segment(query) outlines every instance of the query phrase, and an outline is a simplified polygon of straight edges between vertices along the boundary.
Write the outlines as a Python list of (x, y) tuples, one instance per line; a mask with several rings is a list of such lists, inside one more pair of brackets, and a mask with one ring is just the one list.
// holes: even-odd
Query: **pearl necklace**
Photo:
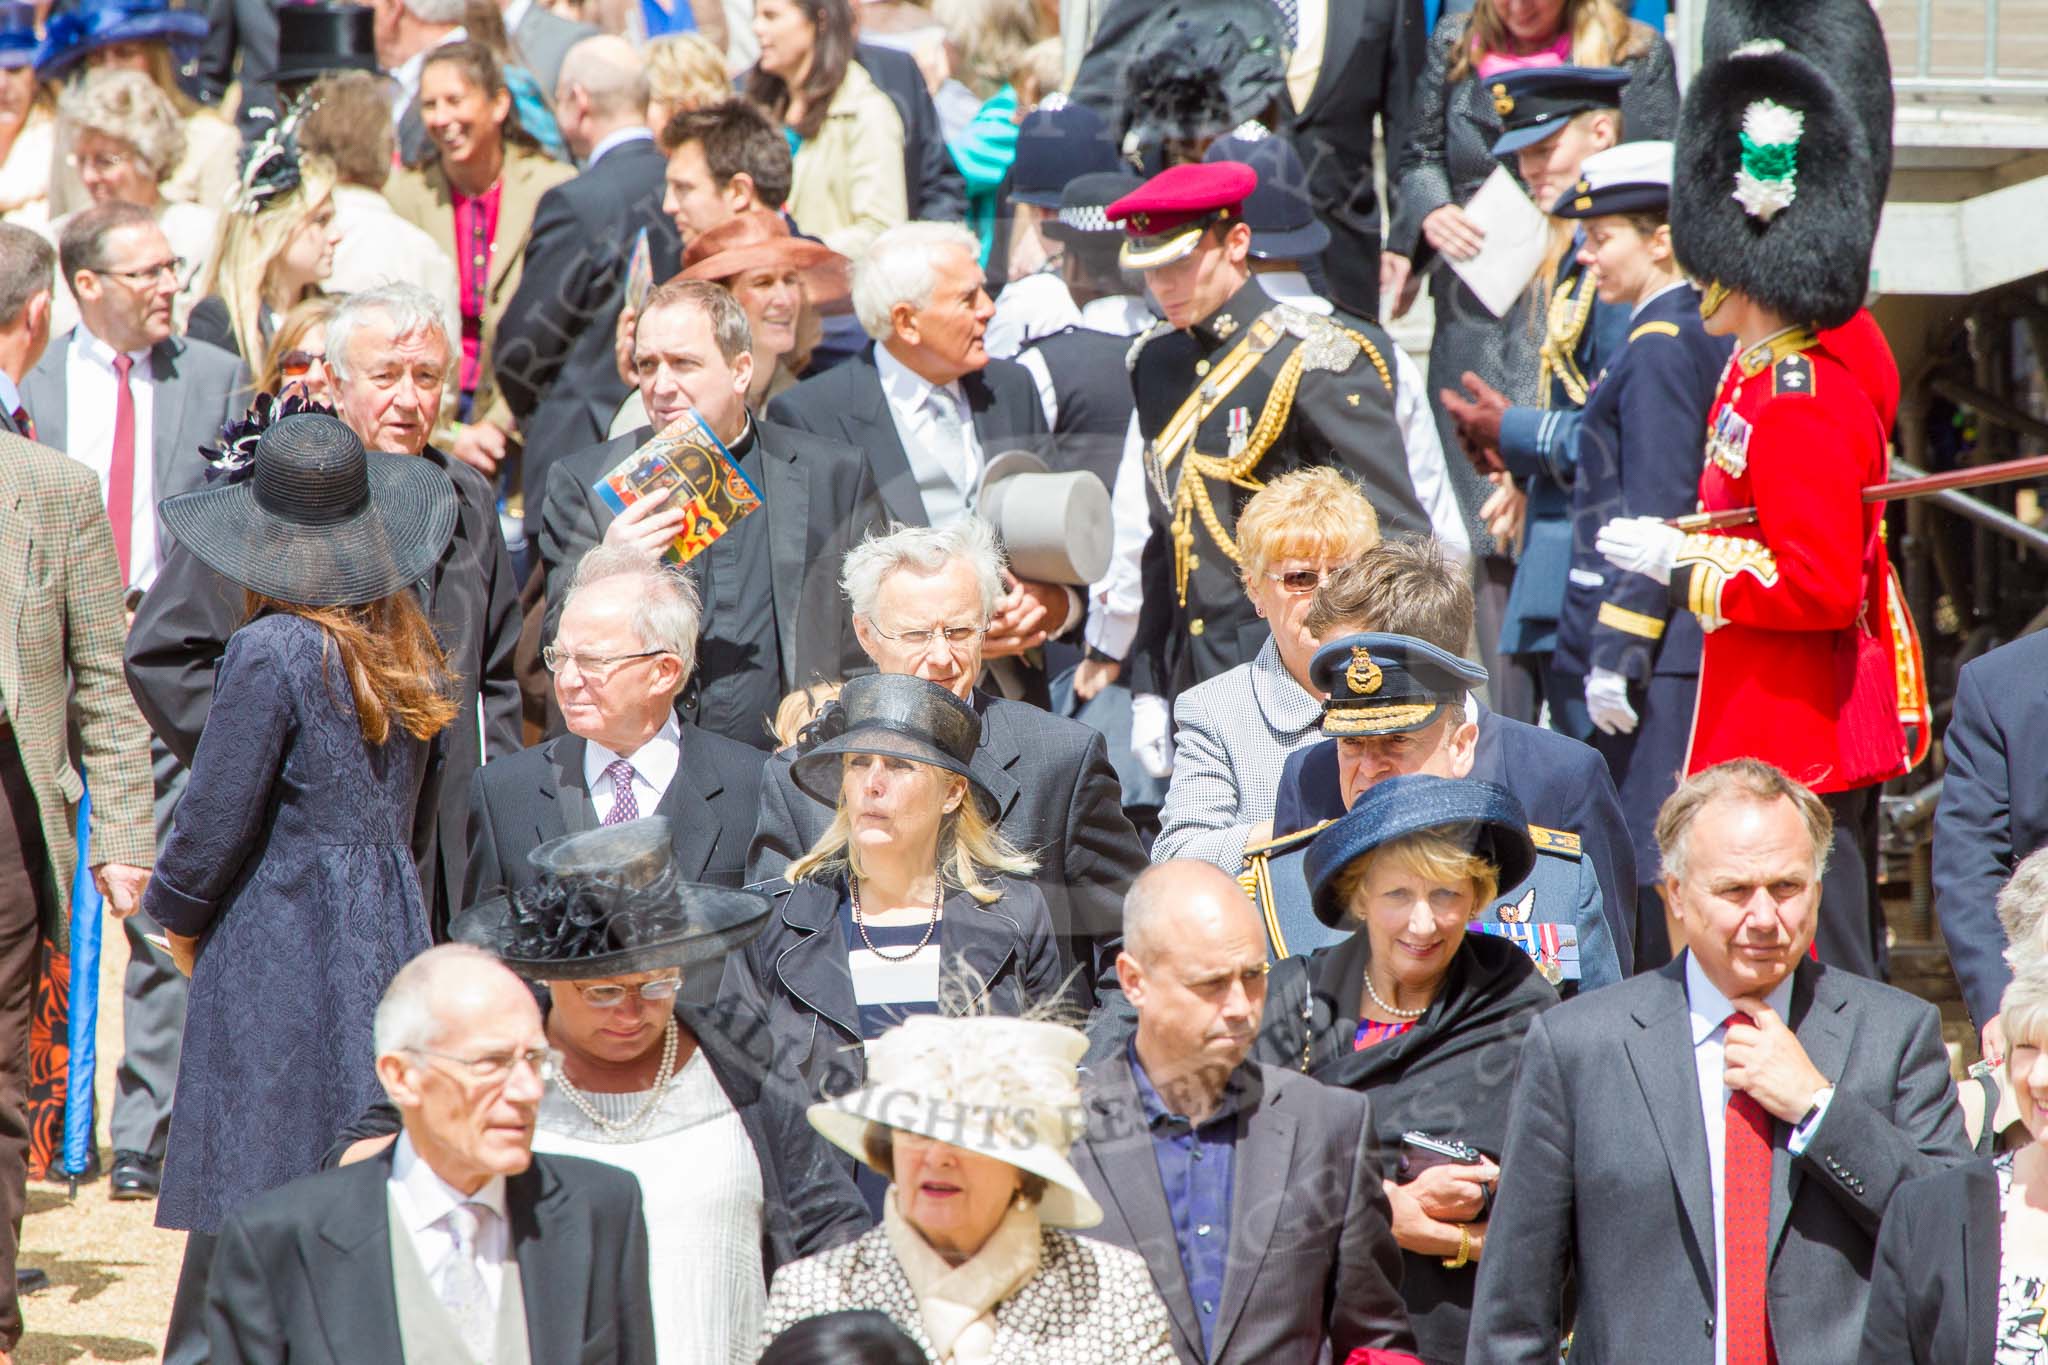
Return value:
[(1362, 974), (1365, 991), (1373, 1003), (1385, 1013), (1400, 1019), (1411, 1020), (1419, 1018), (1427, 1012), (1429, 1005), (1425, 1004), (1422, 1008), (1411, 1010), (1401, 1009), (1390, 1004), (1379, 995), (1372, 983), (1369, 968)]
[(651, 1090), (636, 1112), (623, 1121), (610, 1120), (600, 1113), (590, 1100), (568, 1079), (565, 1071), (558, 1070), (554, 1080), (559, 1090), (579, 1111), (603, 1132), (612, 1137), (625, 1137), (644, 1127), (654, 1114), (674, 1074), (679, 1047), (679, 1029), (672, 1014), (665, 1029), (662, 1058)]
[(860, 876), (849, 875), (850, 899), (852, 914), (858, 932), (865, 946), (878, 957), (891, 962), (905, 962), (915, 957), (930, 941), (940, 919), (943, 900), (943, 879), (935, 871), (933, 903), (930, 918), (920, 939), (908, 952), (897, 955), (885, 952), (878, 947), (869, 936), (862, 912), (859, 887)]

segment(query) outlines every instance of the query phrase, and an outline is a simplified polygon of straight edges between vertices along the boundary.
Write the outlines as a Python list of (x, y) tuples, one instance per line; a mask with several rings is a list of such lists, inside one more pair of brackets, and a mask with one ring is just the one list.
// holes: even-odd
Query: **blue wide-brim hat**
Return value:
[(52, 16), (34, 61), (40, 79), (53, 80), (62, 77), (92, 50), (122, 42), (161, 41), (170, 44), (181, 60), (188, 59), (209, 33), (204, 15), (171, 8), (161, 0), (89, 0), (85, 4)]
[(1349, 906), (1339, 903), (1335, 884), (1341, 872), (1358, 858), (1404, 836), (1429, 830), (1459, 842), (1497, 868), (1499, 890), (1504, 892), (1526, 881), (1535, 865), (1536, 852), (1528, 830), (1527, 814), (1518, 799), (1503, 787), (1477, 779), (1453, 779), (1417, 774), (1388, 778), (1363, 793), (1353, 807), (1314, 838), (1304, 858), (1304, 872), (1318, 920), (1332, 928), (1346, 927)]
[(35, 13), (32, 5), (15, 0), (0, 0), (0, 69), (13, 69), (33, 64), (39, 45), (35, 25)]

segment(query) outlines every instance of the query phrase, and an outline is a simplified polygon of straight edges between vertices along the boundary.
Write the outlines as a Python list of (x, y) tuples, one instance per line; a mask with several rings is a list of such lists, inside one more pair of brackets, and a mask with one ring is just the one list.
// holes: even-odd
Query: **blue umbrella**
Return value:
[(70, 927), (71, 949), (70, 994), (68, 1016), (68, 1064), (63, 1165), (67, 1175), (83, 1175), (94, 1153), (94, 1130), (97, 1008), (102, 930), (102, 899), (90, 871), (88, 855), (91, 799), (89, 791), (81, 798), (76, 829), (78, 855), (72, 890)]

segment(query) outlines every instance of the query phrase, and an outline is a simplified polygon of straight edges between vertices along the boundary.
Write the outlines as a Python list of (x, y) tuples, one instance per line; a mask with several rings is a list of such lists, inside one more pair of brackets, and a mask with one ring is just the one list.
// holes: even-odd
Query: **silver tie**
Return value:
[(478, 1234), (497, 1214), (487, 1205), (468, 1201), (451, 1210), (445, 1220), (456, 1245), (442, 1272), (440, 1294), (472, 1359), (480, 1365), (492, 1364), (495, 1344), (495, 1314), (479, 1263)]
[(966, 438), (965, 429), (957, 401), (947, 389), (935, 388), (929, 394), (926, 406), (933, 416), (933, 432), (938, 456), (954, 480), (963, 499), (972, 498), (979, 473)]

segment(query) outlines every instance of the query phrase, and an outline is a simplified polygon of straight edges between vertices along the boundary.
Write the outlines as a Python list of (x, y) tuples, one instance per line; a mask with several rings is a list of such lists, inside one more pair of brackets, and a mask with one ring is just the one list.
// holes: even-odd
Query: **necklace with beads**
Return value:
[(849, 875), (850, 900), (853, 918), (860, 937), (869, 951), (886, 961), (901, 962), (910, 960), (929, 943), (939, 923), (943, 898), (943, 880), (935, 869), (933, 902), (929, 920), (919, 941), (905, 953), (891, 954), (880, 949), (869, 936), (862, 910), (859, 887), (861, 878), (857, 874)]
[(557, 1087), (564, 1097), (601, 1131), (612, 1137), (629, 1136), (645, 1126), (652, 1117), (674, 1075), (679, 1048), (679, 1030), (675, 1019), (671, 1014), (664, 1033), (663, 1054), (650, 1091), (637, 1110), (624, 1121), (610, 1120), (600, 1113), (587, 1096), (568, 1079), (565, 1072), (558, 1070), (554, 1078)]
[(1373, 1003), (1385, 1013), (1399, 1019), (1412, 1020), (1419, 1018), (1427, 1012), (1429, 1005), (1413, 1010), (1402, 1009), (1392, 1005), (1381, 997), (1372, 984), (1369, 968), (1362, 974), (1365, 991)]

